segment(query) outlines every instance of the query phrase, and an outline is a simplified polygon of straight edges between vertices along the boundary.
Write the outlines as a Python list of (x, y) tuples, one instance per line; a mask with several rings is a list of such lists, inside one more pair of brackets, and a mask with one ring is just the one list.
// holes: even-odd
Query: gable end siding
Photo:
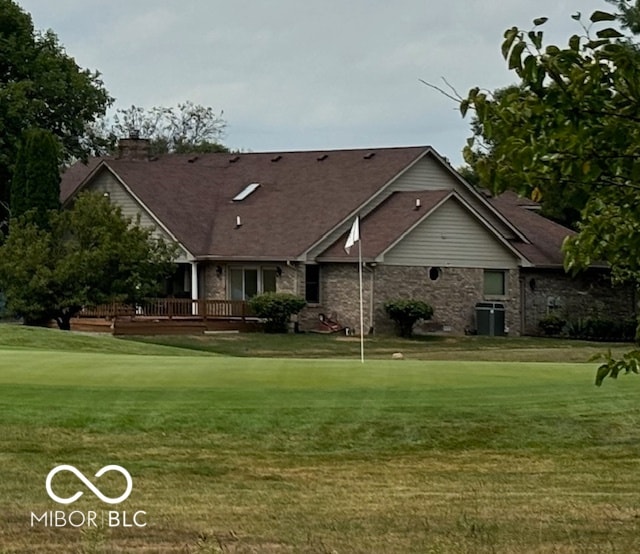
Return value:
[(395, 180), (388, 189), (388, 193), (395, 192), (435, 190), (457, 190), (460, 188), (451, 174), (448, 173), (437, 160), (430, 156), (425, 156)]
[[(163, 229), (159, 228), (156, 223), (140, 203), (136, 201), (116, 178), (108, 171), (102, 171), (91, 181), (87, 187), (88, 190), (102, 194), (108, 193), (110, 201), (121, 208), (123, 217), (132, 219), (134, 222), (140, 213), (140, 225), (143, 227), (149, 227), (153, 228), (153, 236), (170, 242), (174, 240)], [(187, 253), (180, 249), (176, 262), (182, 262), (187, 261)]]
[(454, 190), (462, 196), (471, 206), (485, 217), (505, 238), (510, 239), (516, 238), (512, 230), (491, 212), (484, 203), (474, 195), (469, 193), (468, 187), (456, 179), (438, 160), (431, 156), (425, 156), (417, 163), (397, 179), (388, 189), (389, 193), (396, 192), (415, 191), (416, 193), (427, 190)]
[(429, 216), (383, 257), (385, 265), (412, 266), (424, 266), (495, 268), (505, 269), (518, 267), (518, 259), (502, 244), (467, 210), (455, 200), (451, 199)]

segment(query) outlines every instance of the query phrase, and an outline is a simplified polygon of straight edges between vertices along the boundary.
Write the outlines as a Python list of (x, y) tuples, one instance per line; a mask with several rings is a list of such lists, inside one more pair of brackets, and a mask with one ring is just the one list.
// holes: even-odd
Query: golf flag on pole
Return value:
[(358, 262), (359, 284), (360, 319), (360, 326), (361, 362), (364, 363), (364, 323), (363, 300), (363, 277), (362, 273), (363, 269), (362, 258), (362, 243), (360, 239), (359, 222), (359, 216), (356, 216), (351, 228), (350, 232), (344, 247), (345, 251), (350, 254), (351, 247), (358, 243)]
[(352, 246), (360, 240), (359, 225), (359, 217), (356, 217), (353, 223), (348, 237), (344, 247), (345, 251), (349, 254)]

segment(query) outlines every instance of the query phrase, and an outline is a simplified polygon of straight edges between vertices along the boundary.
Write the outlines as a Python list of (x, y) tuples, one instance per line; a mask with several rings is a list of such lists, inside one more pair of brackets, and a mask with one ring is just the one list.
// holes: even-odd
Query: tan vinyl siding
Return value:
[(444, 167), (441, 162), (431, 156), (425, 156), (396, 180), (391, 185), (387, 192), (404, 191), (445, 190), (455, 190), (480, 213), (497, 229), (507, 238), (515, 238), (514, 233), (501, 221), (475, 196), (469, 193), (467, 186), (462, 183)]
[[(109, 171), (103, 171), (92, 180), (87, 188), (92, 191), (98, 192), (102, 194), (108, 193), (110, 201), (114, 204), (120, 207), (124, 216), (135, 221), (139, 213), (140, 215), (140, 224), (144, 227), (150, 227), (154, 229), (153, 234), (156, 238), (161, 238), (168, 241), (173, 240), (168, 233), (161, 229), (145, 209)], [(175, 260), (178, 262), (186, 261), (187, 257), (186, 252), (180, 249), (178, 258)]]
[(384, 256), (384, 263), (389, 265), (412, 266), (426, 266), (492, 268), (504, 269), (517, 267), (517, 259), (508, 249), (492, 235), (490, 231), (456, 200), (451, 199), (429, 216)]
[(456, 181), (453, 176), (442, 167), (441, 163), (430, 156), (425, 156), (404, 173), (397, 178), (391, 185), (388, 190), (389, 193), (399, 191), (451, 190), (463, 188)]

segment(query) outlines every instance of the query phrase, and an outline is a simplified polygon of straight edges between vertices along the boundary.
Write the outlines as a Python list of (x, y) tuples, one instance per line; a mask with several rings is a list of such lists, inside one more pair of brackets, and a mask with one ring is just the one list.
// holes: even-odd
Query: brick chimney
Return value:
[(148, 161), (150, 157), (150, 141), (139, 137), (139, 131), (132, 131), (129, 136), (129, 138), (119, 140), (118, 145), (118, 159), (122, 159), (144, 161)]

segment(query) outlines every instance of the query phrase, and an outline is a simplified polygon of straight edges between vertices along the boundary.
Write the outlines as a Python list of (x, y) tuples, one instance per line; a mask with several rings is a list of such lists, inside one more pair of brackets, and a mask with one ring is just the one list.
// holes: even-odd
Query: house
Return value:
[(635, 300), (631, 290), (611, 287), (606, 268), (594, 268), (576, 280), (568, 277), (562, 269), (561, 243), (571, 231), (539, 215), (536, 204), (509, 193), (493, 199), (467, 184), (431, 146), (318, 151), (255, 153), (173, 154), (150, 159), (147, 140), (133, 138), (120, 141), (119, 155), (76, 164), (64, 174), (61, 187), (62, 203), (68, 203), (80, 190), (93, 190), (109, 196), (129, 216), (140, 215), (142, 224), (153, 226), (157, 234), (179, 244), (178, 271), (167, 293), (194, 299), (245, 300), (260, 292), (285, 291), (303, 296), (309, 303), (298, 319), (301, 329), (315, 328), (320, 317), (329, 317), (355, 330), (359, 329), (358, 256), (356, 248), (348, 255), (343, 246), (355, 216), (359, 215), (364, 278), (365, 331), (390, 332), (393, 326), (383, 309), (385, 301), (401, 297), (423, 299), (434, 307), (434, 318), (424, 329), (459, 334), (477, 329), (478, 302), (489, 302), (505, 315), (504, 331), (514, 335), (535, 333), (539, 319), (560, 310), (576, 316), (605, 311), (609, 316), (634, 314)]

